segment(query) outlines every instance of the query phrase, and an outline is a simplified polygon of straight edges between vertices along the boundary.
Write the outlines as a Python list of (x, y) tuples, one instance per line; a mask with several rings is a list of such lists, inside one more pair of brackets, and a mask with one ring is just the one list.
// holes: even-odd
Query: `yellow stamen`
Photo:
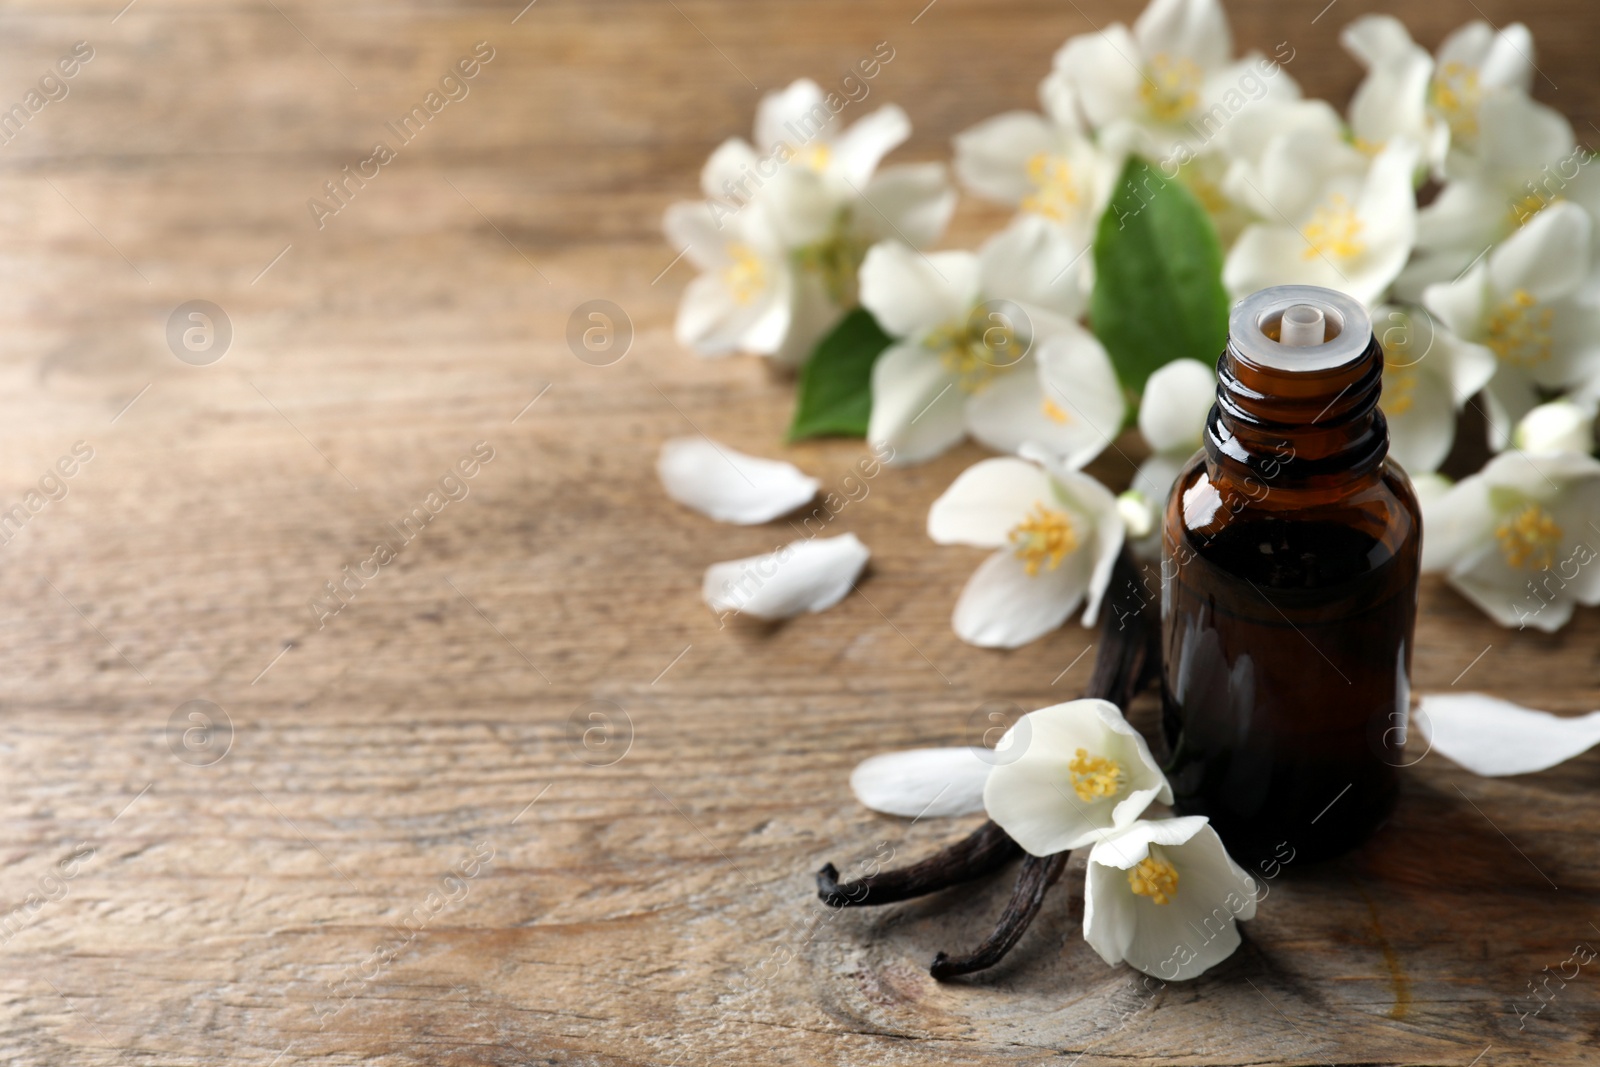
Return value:
[(975, 394), (984, 390), (998, 374), (1008, 370), (1020, 361), (1018, 339), (1013, 328), (997, 312), (986, 316), (974, 314), (959, 326), (949, 325), (934, 329), (923, 341), (924, 347), (938, 353), (945, 367), (958, 376), (960, 386), (966, 393)]
[(1130, 888), (1135, 894), (1148, 897), (1159, 906), (1169, 904), (1176, 893), (1179, 877), (1175, 868), (1170, 864), (1155, 857), (1152, 850), (1152, 855), (1142, 861), (1128, 872)]
[(1550, 329), (1553, 317), (1553, 309), (1539, 306), (1536, 298), (1526, 290), (1518, 289), (1488, 317), (1486, 345), (1503, 361), (1518, 367), (1531, 367), (1547, 360), (1551, 353)]
[(1561, 199), (1560, 197), (1547, 198), (1537, 193), (1529, 193), (1512, 201), (1508, 209), (1508, 216), (1513, 226), (1521, 226), (1532, 220), (1540, 211)]
[(1059, 221), (1076, 216), (1082, 200), (1072, 167), (1066, 159), (1041, 152), (1030, 158), (1026, 165), (1026, 174), (1034, 189), (1021, 203), (1021, 210)]
[(1176, 123), (1191, 113), (1199, 103), (1199, 89), (1205, 73), (1191, 60), (1181, 57), (1174, 58), (1164, 53), (1151, 58), (1140, 88), (1141, 99), (1151, 116), (1162, 123)]
[(1449, 125), (1455, 139), (1464, 142), (1474, 141), (1478, 133), (1478, 112), (1482, 96), (1477, 69), (1456, 61), (1445, 64), (1436, 74), (1432, 86), (1434, 104)]
[(721, 273), (724, 281), (737, 303), (745, 305), (750, 303), (765, 290), (767, 281), (765, 265), (747, 245), (740, 243), (730, 243), (726, 249), (732, 262), (723, 268)]
[(1070, 421), (1070, 417), (1068, 413), (1055, 403), (1053, 399), (1047, 397), (1042, 400), (1042, 411), (1045, 416), (1055, 423), (1064, 425)]
[(1054, 571), (1066, 556), (1078, 547), (1078, 539), (1073, 525), (1066, 513), (1048, 508), (1042, 502), (1035, 504), (1033, 511), (1017, 526), (1009, 532), (1008, 539), (1015, 548), (1015, 554), (1025, 562), (1025, 568), (1028, 576), (1037, 576), (1042, 566)]
[(1404, 414), (1416, 405), (1416, 371), (1398, 369), (1394, 364), (1385, 362), (1384, 367), (1384, 412), (1391, 418)]
[(831, 160), (831, 146), (823, 142), (819, 142), (807, 148), (801, 157), (805, 164), (815, 171), (820, 173), (826, 169)]
[(1496, 531), (1496, 537), (1503, 555), (1509, 565), (1516, 568), (1543, 569), (1550, 567), (1555, 560), (1555, 549), (1561, 542), (1563, 531), (1550, 514), (1537, 504), (1529, 503), (1515, 515), (1501, 523)]
[(1080, 800), (1087, 802), (1114, 796), (1121, 789), (1123, 773), (1118, 762), (1104, 757), (1090, 755), (1085, 748), (1078, 748), (1068, 766), (1072, 787)]
[(1302, 257), (1309, 260), (1324, 256), (1340, 259), (1350, 259), (1362, 253), (1367, 247), (1360, 237), (1364, 226), (1347, 198), (1340, 194), (1334, 194), (1326, 204), (1318, 207), (1302, 233), (1309, 245)]

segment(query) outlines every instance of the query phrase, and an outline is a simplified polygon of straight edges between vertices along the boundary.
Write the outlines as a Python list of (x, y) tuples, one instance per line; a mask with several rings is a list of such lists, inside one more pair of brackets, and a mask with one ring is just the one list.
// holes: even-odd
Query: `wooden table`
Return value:
[[(943, 158), (951, 134), (1000, 109), (1029, 106), (1054, 48), (1069, 35), (1138, 11), (1110, 0), (788, 5), (676, 0), (352, 3), (21, 2), (0, 13), (0, 99), (17, 101), (81, 39), (94, 55), (1, 151), (0, 511), (22, 503), (62, 458), (92, 448), (4, 545), (0, 919), (0, 1058), (24, 1064), (806, 1064), (817, 1063), (1506, 1064), (1583, 1062), (1600, 1031), (1600, 963), (1581, 968), (1534, 1017), (1528, 990), (1600, 933), (1597, 754), (1540, 776), (1482, 781), (1434, 755), (1411, 770), (1400, 814), (1360, 856), (1280, 878), (1236, 957), (1199, 981), (1146, 995), (1132, 971), (1108, 968), (1080, 941), (1081, 891), (1071, 870), (1013, 956), (991, 973), (941, 986), (924, 969), (935, 951), (972, 946), (1002, 905), (1008, 878), (874, 913), (827, 914), (814, 900), (811, 874), (824, 862), (925, 854), (969, 825), (879, 818), (855, 805), (845, 781), (857, 760), (890, 747), (961, 743), (987, 700), (1031, 708), (1076, 695), (1093, 635), (1074, 626), (1013, 654), (964, 647), (947, 625), (953, 596), (981, 553), (933, 547), (921, 532), (927, 505), (980, 451), (881, 476), (836, 521), (876, 553), (862, 589), (829, 612), (777, 627), (718, 626), (697, 596), (706, 564), (774, 548), (789, 529), (719, 527), (666, 501), (652, 468), (661, 441), (700, 430), (749, 452), (785, 455), (832, 487), (864, 451), (857, 441), (780, 446), (793, 387), (755, 359), (700, 361), (673, 344), (671, 318), (688, 272), (658, 235), (662, 208), (694, 193), (698, 165), (721, 138), (748, 130), (759, 93), (806, 74), (825, 82), (886, 40), (897, 54), (872, 90), (909, 108), (918, 132), (897, 159)], [(1430, 582), (1416, 652), (1418, 688), (1480, 687), (1563, 712), (1598, 706), (1600, 614), (1588, 609), (1560, 636), (1506, 632)], [(1594, 138), (1593, 10), (1573, 0), (1406, 2), (1393, 5), (1428, 45), (1466, 19), (1527, 20), (1540, 42), (1541, 92)], [(1359, 76), (1335, 35), (1369, 4), (1233, 2), (1239, 43), (1268, 51), (1287, 38), (1307, 92), (1344, 101)], [(494, 58), (319, 229), (307, 205), (377, 140), (481, 40)], [(621, 305), (636, 331), (626, 358), (606, 367), (580, 362), (564, 339), (574, 308), (596, 298)], [(193, 299), (218, 304), (233, 329), (225, 356), (176, 359), (165, 335), (173, 310)], [(478, 444), (492, 455), (409, 543), (394, 530)], [(348, 567), (373, 573), (336, 614), (311, 606)], [(971, 246), (1002, 219), (967, 206), (949, 240)], [(380, 539), (399, 548), (387, 566), (366, 565)]]

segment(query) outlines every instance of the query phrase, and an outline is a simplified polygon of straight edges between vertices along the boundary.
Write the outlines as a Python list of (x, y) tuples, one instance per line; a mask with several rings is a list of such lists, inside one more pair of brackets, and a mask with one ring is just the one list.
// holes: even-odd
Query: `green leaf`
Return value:
[(858, 308), (849, 313), (819, 342), (799, 375), (796, 407), (788, 436), (789, 441), (828, 435), (862, 437), (866, 436), (871, 409), (871, 375), (876, 359), (893, 342), (866, 309)]
[(1227, 337), (1229, 301), (1222, 283), (1222, 251), (1214, 227), (1197, 199), (1180, 181), (1166, 178), (1141, 157), (1130, 157), (1109, 206), (1100, 221), (1094, 246), (1096, 279), (1090, 307), (1091, 327), (1107, 350), (1123, 385), (1140, 392), (1151, 372), (1176, 358), (1194, 358), (1212, 364), (1221, 352)]

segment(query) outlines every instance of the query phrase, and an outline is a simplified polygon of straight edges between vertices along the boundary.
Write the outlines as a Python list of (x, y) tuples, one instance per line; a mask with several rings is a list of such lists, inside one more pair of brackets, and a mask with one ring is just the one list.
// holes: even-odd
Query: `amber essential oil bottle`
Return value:
[(1378, 402), (1385, 358), (1362, 305), (1344, 294), (1309, 286), (1282, 286), (1258, 292), (1235, 305), (1202, 448), (1180, 474), (1165, 508), (1162, 579), (1163, 727), (1169, 749), (1168, 774), (1180, 812), (1208, 816), (1237, 860), (1253, 869), (1261, 862), (1306, 862), (1338, 854), (1363, 842), (1393, 810), (1407, 722), (1421, 531), (1420, 513), (1408, 478), (1387, 458), (1388, 434)]

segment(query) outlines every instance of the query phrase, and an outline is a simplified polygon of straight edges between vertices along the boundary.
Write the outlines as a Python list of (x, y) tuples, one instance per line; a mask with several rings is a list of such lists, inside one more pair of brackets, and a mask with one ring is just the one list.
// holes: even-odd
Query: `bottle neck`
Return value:
[(1358, 357), (1338, 367), (1316, 370), (1290, 370), (1252, 361), (1230, 341), (1218, 363), (1217, 400), (1208, 417), (1204, 445), (1214, 479), (1245, 485), (1263, 484), (1274, 489), (1332, 492), (1357, 488), (1380, 477), (1388, 446), (1387, 424), (1378, 406), (1384, 361), (1381, 348), (1373, 338)]

